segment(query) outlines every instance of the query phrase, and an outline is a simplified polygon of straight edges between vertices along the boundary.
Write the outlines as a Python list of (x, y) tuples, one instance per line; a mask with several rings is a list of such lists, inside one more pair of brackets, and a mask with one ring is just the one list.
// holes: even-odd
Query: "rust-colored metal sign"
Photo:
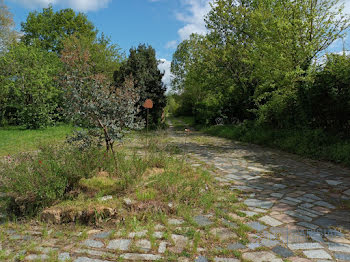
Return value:
[(147, 99), (143, 105), (144, 108), (151, 109), (153, 108), (153, 101), (151, 99)]

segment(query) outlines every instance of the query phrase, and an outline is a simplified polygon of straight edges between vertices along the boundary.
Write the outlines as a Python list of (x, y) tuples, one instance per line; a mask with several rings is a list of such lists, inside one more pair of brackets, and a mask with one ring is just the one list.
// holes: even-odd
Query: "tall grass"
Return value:
[(331, 135), (320, 129), (271, 129), (259, 126), (253, 123), (247, 123), (239, 125), (219, 126), (208, 127), (201, 129), (206, 133), (215, 136), (251, 143), (277, 148), (289, 152), (319, 160), (325, 160), (350, 166), (350, 139), (346, 140), (336, 136)]
[(34, 154), (22, 154), (8, 159), (6, 163), (0, 162), (0, 192), (6, 193), (6, 205), (9, 214), (30, 216), (38, 214), (44, 208), (53, 206), (62, 206), (81, 207), (83, 203), (93, 203), (100, 205), (99, 198), (109, 195), (113, 196), (112, 206), (117, 202), (121, 203), (122, 198), (127, 197), (144, 203), (139, 204), (141, 209), (145, 206), (159, 206), (160, 210), (169, 209), (169, 203), (174, 207), (186, 206), (189, 208), (202, 206), (206, 208), (211, 206), (212, 199), (209, 199), (207, 195), (212, 193), (204, 189), (214, 181), (208, 173), (194, 170), (188, 166), (174, 153), (170, 152), (167, 141), (158, 133), (147, 140), (147, 145), (136, 143), (137, 147), (133, 148), (128, 144), (118, 146), (116, 154), (109, 154), (101, 148), (94, 146), (83, 151), (69, 144), (44, 146)]

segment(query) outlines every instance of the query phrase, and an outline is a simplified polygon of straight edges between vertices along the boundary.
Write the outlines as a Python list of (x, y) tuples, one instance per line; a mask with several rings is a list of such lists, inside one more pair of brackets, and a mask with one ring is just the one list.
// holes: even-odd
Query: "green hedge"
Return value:
[(326, 160), (350, 166), (350, 140), (346, 140), (336, 136), (331, 135), (320, 129), (273, 129), (262, 127), (251, 122), (247, 122), (241, 125), (219, 126), (214, 126), (201, 129), (206, 133), (215, 136), (267, 146), (280, 149), (289, 152), (319, 160)]

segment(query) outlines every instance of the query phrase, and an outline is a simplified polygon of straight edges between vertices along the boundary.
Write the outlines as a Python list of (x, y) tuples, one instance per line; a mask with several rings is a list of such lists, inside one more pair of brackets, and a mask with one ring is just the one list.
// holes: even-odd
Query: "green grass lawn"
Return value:
[(34, 130), (27, 130), (20, 127), (0, 127), (0, 156), (12, 155), (17, 153), (37, 150), (40, 145), (49, 143), (53, 144), (64, 141), (67, 135), (71, 133), (74, 128), (69, 125), (62, 124), (53, 127), (49, 127), (44, 129)]

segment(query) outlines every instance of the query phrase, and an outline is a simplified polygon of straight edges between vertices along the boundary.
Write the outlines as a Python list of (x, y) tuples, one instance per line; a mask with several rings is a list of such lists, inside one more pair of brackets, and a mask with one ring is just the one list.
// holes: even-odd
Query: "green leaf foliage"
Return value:
[(91, 46), (86, 44), (84, 39), (74, 37), (65, 43), (65, 47), (62, 53), (61, 59), (64, 65), (64, 70), (61, 75), (60, 82), (63, 88), (65, 108), (66, 115), (76, 124), (88, 128), (88, 132), (78, 132), (71, 141), (81, 141), (84, 147), (92, 145), (92, 138), (96, 137), (101, 141), (105, 142), (107, 151), (112, 150), (115, 141), (120, 140), (127, 131), (138, 127), (138, 122), (136, 118), (137, 109), (136, 104), (139, 97), (132, 78), (125, 79), (124, 83), (120, 86), (116, 87), (112, 85), (107, 76), (102, 73), (97, 71), (93, 59)]
[(30, 12), (26, 21), (21, 24), (24, 35), (21, 40), (27, 45), (36, 45), (47, 51), (59, 53), (63, 50), (64, 45), (64, 41), (69, 35), (78, 34), (91, 38), (95, 38), (97, 33), (97, 32), (93, 24), (88, 20), (86, 15), (82, 13), (76, 13), (71, 9), (64, 9), (54, 12), (52, 5), (47, 8), (43, 8), (42, 12)]
[(14, 30), (14, 25), (13, 16), (6, 5), (5, 6), (4, 0), (0, 0), (0, 54), (6, 51), (9, 45), (14, 41), (16, 37), (16, 33)]
[[(255, 120), (260, 124), (278, 128), (309, 125), (310, 127), (337, 128), (344, 131), (349, 129), (347, 77), (339, 71), (344, 70), (347, 59), (335, 56), (324, 65), (317, 65), (317, 61), (321, 60), (328, 47), (336, 40), (342, 37), (349, 27), (349, 16), (344, 14), (343, 7), (338, 0), (299, 0), (295, 1), (287, 0), (215, 0), (206, 18), (208, 33), (204, 36), (193, 35), (179, 45), (173, 57), (171, 70), (174, 76), (173, 87), (178, 93), (178, 101), (181, 105), (178, 111), (188, 115), (193, 115), (198, 123), (207, 124), (214, 123), (217, 116), (225, 119), (227, 123), (232, 123), (232, 119)], [(317, 116), (315, 108), (321, 103), (323, 108)], [(322, 101), (321, 96), (328, 97), (327, 101)]]
[(154, 126), (158, 126), (161, 122), (163, 111), (166, 105), (166, 95), (165, 97), (166, 88), (162, 82), (163, 75), (158, 68), (158, 63), (155, 51), (152, 47), (142, 44), (135, 48), (131, 48), (129, 58), (121, 65), (120, 69), (115, 72), (114, 77), (116, 85), (119, 86), (131, 75), (135, 81), (135, 85), (139, 90), (139, 100), (137, 104), (142, 110), (139, 115), (146, 120), (146, 110), (142, 106), (147, 99), (151, 99), (153, 101), (154, 107), (149, 110), (149, 123)]
[(25, 125), (27, 128), (34, 129), (46, 126), (50, 124), (55, 116), (59, 96), (60, 92), (58, 87), (54, 84), (54, 80), (61, 68), (61, 63), (55, 54), (51, 54), (36, 47), (32, 46), (27, 46), (21, 43), (12, 45), (9, 50), (5, 55), (0, 57), (0, 68), (1, 72), (0, 79), (0, 90), (2, 102), (0, 106), (2, 119), (6, 118), (10, 123), (14, 124)]

